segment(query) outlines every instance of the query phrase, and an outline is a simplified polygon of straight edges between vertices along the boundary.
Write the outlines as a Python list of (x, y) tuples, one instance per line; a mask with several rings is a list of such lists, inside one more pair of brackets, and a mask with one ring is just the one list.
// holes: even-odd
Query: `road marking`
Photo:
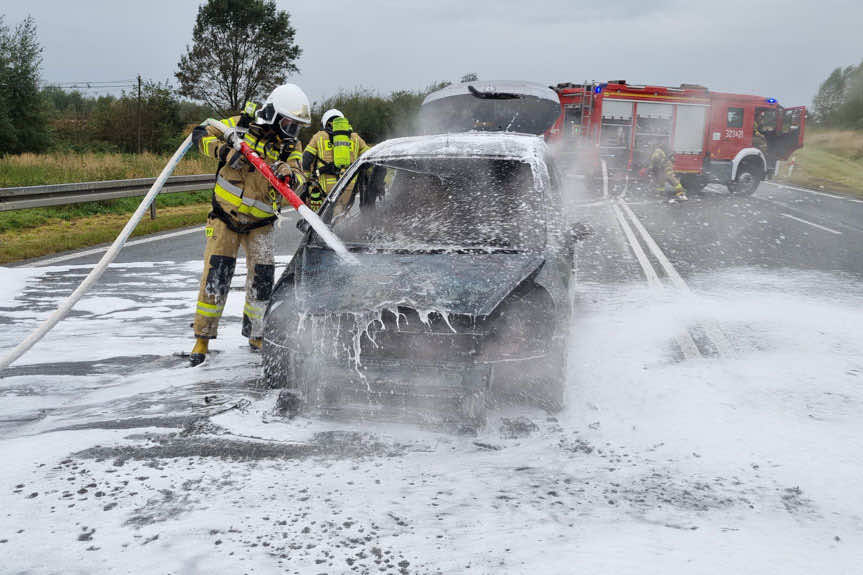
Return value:
[(606, 161), (603, 159), (601, 162), (602, 173), (603, 185), (603, 198), (608, 198), (608, 174)]
[(626, 221), (617, 203), (617, 202), (610, 203), (614, 211), (618, 221), (635, 255), (645, 274), (648, 283), (651, 287), (662, 288), (662, 285), (657, 273), (650, 263), (648, 258), (636, 238), (630, 226)]
[[(81, 251), (52, 258), (37, 261), (28, 265), (35, 267), (41, 267), (53, 265), (59, 263), (105, 252), (110, 246)], [(155, 236), (151, 236), (144, 238), (127, 242), (125, 247), (144, 244), (198, 232), (202, 231), (204, 227), (194, 227), (196, 228), (187, 229)]]
[(795, 216), (787, 213), (781, 213), (782, 216), (808, 225), (822, 230), (836, 235), (842, 235), (842, 232), (823, 226), (801, 218)]
[(799, 191), (816, 195), (818, 195), (846, 201), (856, 203), (863, 203), (863, 200), (818, 191), (800, 187), (787, 185), (783, 184), (774, 184), (784, 188)]
[[(632, 229), (626, 220), (618, 205), (619, 201), (613, 201), (611, 205), (615, 213), (615, 215), (635, 255), (645, 274), (649, 286), (658, 290), (663, 290), (664, 286), (637, 239)], [(678, 334), (675, 338), (685, 358), (690, 359), (701, 357), (701, 354), (687, 329), (683, 334)]]
[[(683, 279), (634, 213), (626, 203), (621, 203), (622, 207), (633, 223), (650, 251), (654, 255), (674, 286), (684, 292), (691, 293), (690, 289)], [(701, 322), (708, 337), (713, 343), (719, 353), (728, 356), (732, 355), (733, 347), (716, 322), (712, 321)]]

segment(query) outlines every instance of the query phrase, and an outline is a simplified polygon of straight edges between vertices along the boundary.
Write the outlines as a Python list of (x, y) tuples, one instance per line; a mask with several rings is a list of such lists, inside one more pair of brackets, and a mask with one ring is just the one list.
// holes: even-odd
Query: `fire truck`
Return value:
[[(545, 136), (564, 158), (569, 156), (586, 176), (596, 181), (604, 160), (611, 185), (620, 187), (648, 165), (651, 153), (658, 145), (673, 153), (673, 167), (688, 191), (698, 192), (710, 183), (725, 184), (731, 193), (745, 195), (754, 193), (760, 182), (772, 175), (777, 160), (787, 160), (803, 143), (806, 115), (805, 107), (783, 108), (774, 98), (714, 92), (702, 86), (683, 84), (678, 87), (631, 85), (622, 80), (607, 83), (559, 84), (555, 88), (561, 103), (561, 114)], [(756, 128), (764, 137), (753, 142)]]

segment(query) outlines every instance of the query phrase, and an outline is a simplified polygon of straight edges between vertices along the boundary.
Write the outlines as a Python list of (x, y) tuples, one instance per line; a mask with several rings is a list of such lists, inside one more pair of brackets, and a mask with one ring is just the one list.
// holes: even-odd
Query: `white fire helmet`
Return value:
[(323, 129), (326, 129), (327, 123), (332, 119), (338, 117), (344, 117), (344, 114), (337, 109), (333, 108), (326, 111), (322, 116), (321, 121)]
[(275, 125), (284, 135), (295, 138), (301, 127), (311, 125), (310, 103), (306, 95), (296, 84), (284, 84), (275, 88), (267, 98), (256, 114), (255, 123), (262, 125)]

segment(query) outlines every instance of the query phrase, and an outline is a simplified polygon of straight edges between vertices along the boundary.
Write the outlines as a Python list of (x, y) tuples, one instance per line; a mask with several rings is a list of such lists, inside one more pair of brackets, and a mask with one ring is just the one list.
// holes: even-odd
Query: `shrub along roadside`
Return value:
[[(37, 227), (0, 232), (0, 265), (18, 261), (111, 242), (123, 228), (128, 220), (129, 213), (101, 213), (96, 215), (68, 220), (55, 220)], [(163, 207), (155, 221), (145, 217), (139, 224), (132, 235), (137, 236), (194, 225), (203, 225), (210, 210), (210, 204), (197, 204)]]

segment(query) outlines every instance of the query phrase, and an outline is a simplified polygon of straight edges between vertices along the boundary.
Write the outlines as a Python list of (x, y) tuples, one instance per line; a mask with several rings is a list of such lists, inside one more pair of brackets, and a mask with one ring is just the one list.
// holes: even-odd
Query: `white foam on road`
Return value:
[[(859, 417), (863, 404), (863, 288), (854, 280), (821, 273), (740, 269), (688, 278), (693, 294), (629, 285), (580, 284), (569, 361), (568, 408), (554, 419), (527, 409), (495, 415), (479, 437), (462, 437), (397, 425), (335, 422), (306, 416), (290, 422), (270, 417), (273, 395), (213, 419), (222, 428), (213, 441), (244, 440), (264, 445), (309, 446), (331, 434), (338, 449), (316, 455), (234, 459), (198, 454), (137, 458), (67, 456), (96, 445), (121, 447), (131, 452), (162, 447), (172, 429), (66, 431), (20, 436), (88, 420), (158, 415), (172, 410), (171, 394), (219, 380), (242, 382), (256, 373), (256, 358), (240, 348), (239, 316), (230, 314), (216, 346), (222, 350), (203, 370), (141, 365), (128, 374), (20, 375), (0, 379), (0, 421), (53, 409), (45, 418), (0, 440), (0, 508), (0, 553), (12, 571), (68, 572), (71, 565), (83, 572), (347, 572), (355, 565), (359, 571), (546, 573), (771, 573), (796, 574), (853, 572), (863, 561), (863, 420)], [(165, 276), (184, 276), (157, 290), (127, 285), (122, 291), (100, 284), (86, 310), (62, 325), (51, 351), (35, 349), (33, 363), (161, 354), (189, 339), (183, 318), (146, 314), (193, 296), (198, 272), (164, 263)], [(735, 357), (680, 359), (675, 352), (674, 335), (716, 317), (739, 352)], [(529, 417), (538, 429), (521, 437), (506, 436), (502, 418)], [(27, 296), (50, 289), (51, 277), (26, 276)], [(140, 316), (129, 317), (126, 300), (138, 301)], [(12, 301), (17, 311), (30, 304), (27, 298)], [(11, 345), (11, 335), (1, 333), (0, 347)], [(119, 275), (130, 285), (134, 270)], [(181, 436), (186, 444), (206, 435)], [(229, 296), (242, 306), (242, 293)]]

